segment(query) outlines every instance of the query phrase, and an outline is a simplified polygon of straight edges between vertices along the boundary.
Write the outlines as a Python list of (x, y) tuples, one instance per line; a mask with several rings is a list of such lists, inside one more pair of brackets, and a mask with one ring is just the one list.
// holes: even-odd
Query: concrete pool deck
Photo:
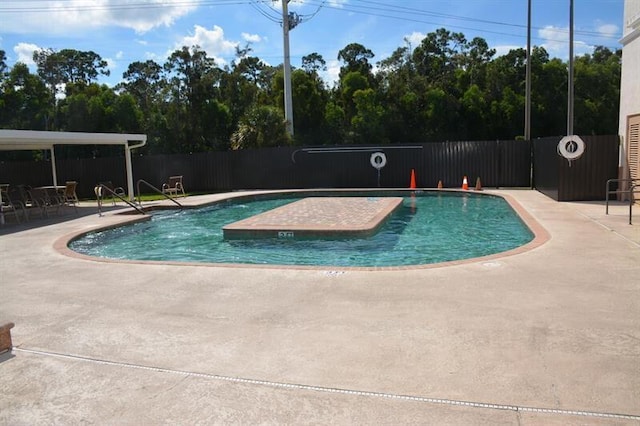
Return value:
[[(628, 205), (615, 203), (605, 217), (603, 203), (558, 203), (533, 190), (500, 190), (516, 199), (549, 233), (550, 240), (527, 253), (436, 268), (377, 271), (238, 267), (100, 262), (64, 255), (53, 246), (63, 236), (122, 220), (110, 213), (100, 218), (90, 206), (83, 213), (0, 228), (0, 324), (12, 321), (13, 352), (0, 355), (0, 424), (15, 425), (96, 423), (121, 424), (518, 424), (640, 424), (640, 208), (634, 208), (634, 225), (628, 225)], [(188, 197), (184, 202), (197, 203), (223, 196)]]

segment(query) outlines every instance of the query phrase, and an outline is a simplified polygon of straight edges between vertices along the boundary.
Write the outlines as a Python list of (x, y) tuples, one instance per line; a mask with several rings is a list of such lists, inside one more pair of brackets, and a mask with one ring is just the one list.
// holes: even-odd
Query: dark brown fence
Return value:
[(585, 143), (585, 150), (583, 155), (575, 161), (570, 162), (558, 154), (557, 147), (561, 137), (539, 139), (534, 141), (534, 186), (541, 192), (558, 201), (577, 201), (602, 200), (606, 198), (605, 190), (606, 180), (618, 178), (619, 137), (615, 136), (580, 136)]
[[(183, 175), (186, 189), (192, 192), (212, 192), (248, 189), (321, 188), (408, 188), (412, 169), (416, 172), (417, 187), (436, 187), (441, 180), (444, 187), (461, 187), (463, 175), (468, 177), (469, 186), (473, 187), (479, 176), (484, 187), (531, 187), (532, 143), (525, 141), (461, 141), (414, 145), (289, 147), (176, 155), (133, 156), (134, 181), (143, 179), (159, 187), (172, 175)], [(616, 137), (583, 138), (587, 144), (587, 152), (568, 169), (567, 162), (557, 155), (554, 148), (560, 138), (551, 138), (534, 141), (536, 184), (546, 194), (557, 200), (582, 199), (602, 199), (604, 184), (617, 169), (617, 141)], [(117, 186), (126, 186), (125, 162), (123, 157), (95, 159), (57, 160), (58, 181), (75, 180), (79, 182), (78, 193), (81, 197), (92, 197), (94, 184), (110, 180)], [(35, 186), (52, 184), (51, 165), (47, 162), (2, 162), (0, 166), (0, 182), (18, 183)], [(371, 155), (376, 152), (385, 153), (387, 165), (378, 172), (370, 163)]]

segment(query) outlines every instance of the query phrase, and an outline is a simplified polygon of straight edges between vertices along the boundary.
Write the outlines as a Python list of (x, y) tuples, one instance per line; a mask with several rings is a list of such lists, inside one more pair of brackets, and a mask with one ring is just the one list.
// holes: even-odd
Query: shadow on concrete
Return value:
[(15, 358), (15, 356), (12, 352), (11, 350), (5, 352), (0, 354), (0, 364), (13, 358)]
[[(42, 216), (30, 217), (28, 221), (21, 220), (19, 224), (14, 218), (10, 218), (2, 225), (0, 225), (0, 236), (16, 233), (38, 228), (54, 225), (87, 216), (99, 214), (97, 205), (78, 206), (77, 212), (70, 208), (64, 208), (57, 214), (53, 214), (43, 217)], [(114, 206), (110, 205), (106, 206), (102, 206), (102, 213), (105, 213), (117, 210), (121, 210), (125, 211), (129, 209), (128, 207), (119, 205)]]

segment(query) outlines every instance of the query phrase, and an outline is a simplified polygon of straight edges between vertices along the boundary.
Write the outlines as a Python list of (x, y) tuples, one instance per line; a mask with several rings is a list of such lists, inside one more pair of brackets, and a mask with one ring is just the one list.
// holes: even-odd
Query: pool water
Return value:
[(426, 192), (413, 197), (404, 197), (402, 206), (389, 219), (376, 235), (365, 238), (329, 239), (270, 239), (224, 240), (222, 229), (225, 225), (300, 199), (300, 197), (252, 201), (230, 201), (196, 210), (168, 211), (155, 212), (149, 221), (88, 234), (69, 244), (72, 250), (92, 256), (120, 259), (222, 263), (375, 267), (419, 265), (478, 257), (506, 251), (525, 244), (533, 239), (533, 235), (505, 200), (500, 197), (466, 193), (434, 193)]

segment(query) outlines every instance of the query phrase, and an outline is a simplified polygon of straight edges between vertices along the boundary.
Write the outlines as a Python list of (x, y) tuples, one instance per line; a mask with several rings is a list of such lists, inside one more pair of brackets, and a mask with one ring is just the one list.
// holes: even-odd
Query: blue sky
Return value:
[[(231, 64), (235, 57), (235, 47), (250, 44), (253, 55), (272, 65), (282, 64), (283, 56), (281, 1), (256, 0), (1, 0), (0, 5), (0, 49), (6, 52), (9, 67), (20, 61), (32, 66), (31, 55), (38, 48), (93, 50), (108, 61), (112, 76), (101, 78), (100, 82), (112, 85), (120, 81), (130, 63), (150, 59), (163, 64), (170, 53), (181, 46), (198, 44), (222, 66)], [(502, 54), (513, 48), (526, 46), (527, 0), (289, 0), (289, 11), (299, 15), (302, 21), (290, 34), (291, 64), (298, 68), (302, 57), (314, 52), (323, 56), (329, 67), (323, 76), (329, 83), (336, 78), (340, 65), (337, 59), (337, 52), (353, 41), (361, 44), (375, 53), (374, 63), (386, 58), (397, 48), (409, 44), (415, 48), (426, 34), (442, 27), (464, 34), (469, 40), (477, 36), (485, 38), (491, 48)], [(589, 53), (596, 44), (618, 49), (622, 30), (624, 0), (574, 0), (575, 54)], [(532, 44), (546, 47), (551, 56), (568, 59), (569, 0), (532, 0)]]

